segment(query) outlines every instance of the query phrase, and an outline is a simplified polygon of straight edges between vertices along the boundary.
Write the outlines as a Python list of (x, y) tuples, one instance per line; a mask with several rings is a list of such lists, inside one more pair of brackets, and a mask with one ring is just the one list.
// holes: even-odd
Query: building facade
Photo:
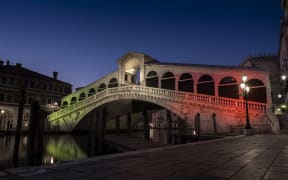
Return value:
[(6, 65), (3, 61), (0, 61), (0, 130), (6, 131), (15, 129), (17, 120), (18, 112), (18, 107), (21, 96), (21, 89), (24, 89), (25, 93), (25, 99), (23, 115), (23, 120), (22, 124), (23, 128), (27, 128), (29, 123), (30, 117), (30, 105), (32, 101), (37, 100), (40, 104), (42, 109), (48, 112), (51, 111), (56, 110), (60, 104), (61, 98), (70, 93), (72, 88), (71, 84), (61, 81), (57, 79), (58, 72), (53, 72), (53, 76), (50, 77), (28, 69), (24, 67), (20, 64), (13, 65), (8, 61), (6, 61)]

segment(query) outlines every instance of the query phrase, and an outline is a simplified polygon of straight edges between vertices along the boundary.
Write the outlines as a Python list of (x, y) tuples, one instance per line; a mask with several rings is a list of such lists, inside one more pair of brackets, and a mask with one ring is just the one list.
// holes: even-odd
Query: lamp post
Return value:
[[(2, 127), (5, 126), (5, 122), (3, 122), (4, 118), (4, 117), (5, 116), (1, 117), (0, 128), (0, 130), (6, 129)], [(4, 115), (5, 111), (6, 110), (2, 109), (0, 111), (0, 115)]]
[(246, 118), (246, 124), (244, 130), (244, 135), (248, 136), (253, 134), (252, 133), (252, 131), (251, 133), (252, 128), (250, 123), (249, 116), (248, 101), (248, 97), (247, 96), (249, 92), (250, 88), (247, 84), (248, 77), (245, 75), (243, 76), (242, 77), (242, 84), (241, 82), (240, 86), (243, 91), (243, 94), (245, 101)]
[(282, 90), (283, 88), (282, 92), (281, 97), (278, 96), (279, 99), (281, 99), (281, 103), (282, 105), (280, 105), (281, 109), (281, 113), (286, 113), (286, 108), (281, 107), (284, 105), (285, 106), (287, 105), (285, 105), (287, 101), (286, 99), (287, 89), (287, 84), (286, 79), (287, 81), (287, 77), (284, 73), (282, 76), (281, 74), (281, 80)]

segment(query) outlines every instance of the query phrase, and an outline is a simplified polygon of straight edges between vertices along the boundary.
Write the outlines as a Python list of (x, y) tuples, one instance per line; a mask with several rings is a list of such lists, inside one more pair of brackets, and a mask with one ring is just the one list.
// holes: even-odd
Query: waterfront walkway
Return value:
[(256, 135), (249, 137), (233, 137), (202, 142), (149, 149), (142, 150), (96, 157), (76, 162), (72, 162), (51, 167), (26, 168), (10, 169), (0, 171), (0, 179), (19, 180), (37, 180), (35, 179), (47, 180), (70, 179), (68, 180), (79, 179), (92, 180), (96, 179), (105, 180), (124, 180), (128, 179), (137, 180), (148, 180), (152, 179), (167, 180), (178, 180), (199, 179), (203, 180), (210, 179), (267, 179), (288, 179), (288, 135)]

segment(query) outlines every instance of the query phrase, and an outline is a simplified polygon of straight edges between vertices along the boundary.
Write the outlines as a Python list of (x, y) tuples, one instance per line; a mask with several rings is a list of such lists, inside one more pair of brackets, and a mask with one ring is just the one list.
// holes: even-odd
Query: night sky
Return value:
[(280, 0), (139, 0), (26, 0), (0, 0), (0, 60), (10, 60), (13, 64), (21, 62), (23, 66), (47, 75), (52, 76), (52, 71), (59, 71), (59, 79), (72, 83), (74, 88), (84, 86), (117, 69), (116, 60), (129, 51), (143, 52), (163, 62), (171, 62), (201, 64), (238, 65), (244, 59), (250, 55), (261, 54), (277, 53), (279, 45), (280, 19), (283, 13), (280, 4)]

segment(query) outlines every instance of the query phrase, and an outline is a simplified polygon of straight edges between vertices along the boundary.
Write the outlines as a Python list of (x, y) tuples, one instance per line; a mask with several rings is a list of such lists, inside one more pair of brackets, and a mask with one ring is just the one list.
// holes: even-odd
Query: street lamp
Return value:
[(244, 131), (245, 136), (246, 135), (252, 135), (251, 132), (252, 127), (251, 127), (249, 119), (248, 104), (248, 99), (247, 95), (248, 95), (250, 89), (247, 83), (248, 79), (249, 78), (245, 75), (243, 76), (242, 77), (242, 84), (241, 82), (240, 86), (243, 91), (243, 95), (245, 100), (246, 118), (246, 123)]

